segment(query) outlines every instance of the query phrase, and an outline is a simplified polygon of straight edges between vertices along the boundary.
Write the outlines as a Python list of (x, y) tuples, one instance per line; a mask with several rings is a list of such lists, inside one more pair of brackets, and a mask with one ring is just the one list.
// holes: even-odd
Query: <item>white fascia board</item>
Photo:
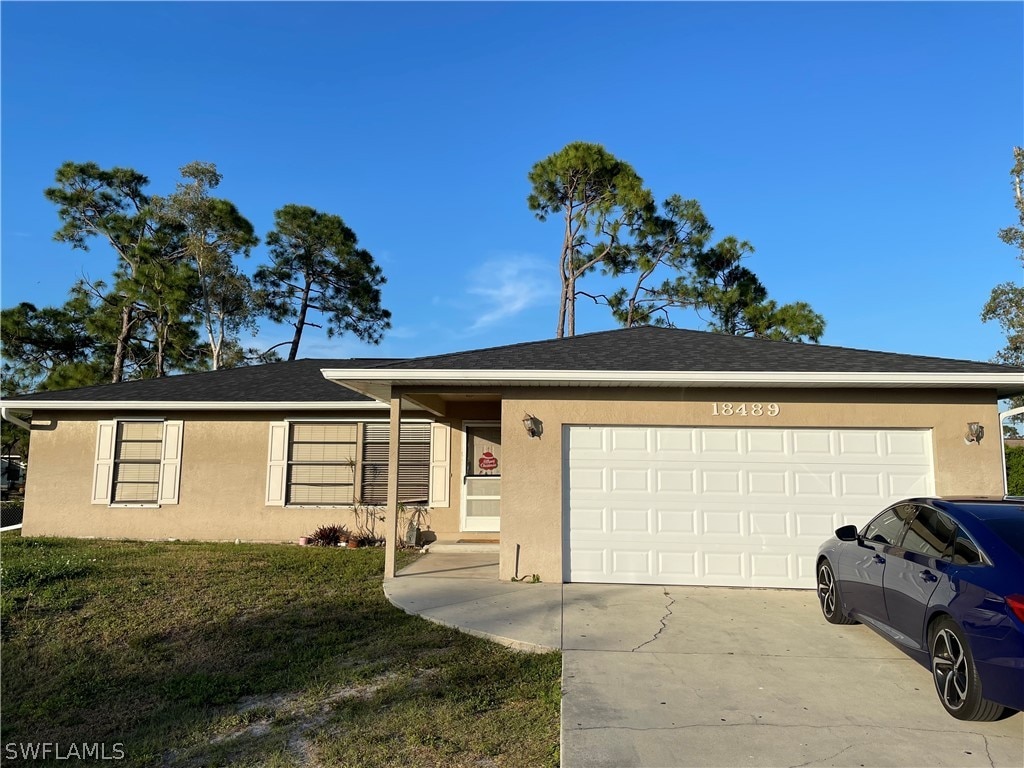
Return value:
[(6, 404), (2, 407), (12, 412), (26, 413), (38, 410), (122, 411), (147, 410), (179, 411), (183, 410), (200, 411), (230, 411), (295, 410), (326, 411), (351, 410), (381, 410), (388, 407), (376, 401), (356, 402), (302, 402), (280, 401), (226, 402), (204, 401), (199, 402), (181, 401), (69, 401), (46, 400), (42, 401), (20, 401), (15, 404)]
[(821, 387), (952, 387), (1016, 389), (1024, 390), (1024, 375), (1017, 373), (962, 373), (812, 372), (733, 372), (515, 370), (321, 369), (325, 378), (367, 394), (374, 389), (373, 384), (383, 383), (399, 385), (414, 384), (492, 384), (496, 382), (516, 386), (574, 384), (652, 386), (746, 386)]

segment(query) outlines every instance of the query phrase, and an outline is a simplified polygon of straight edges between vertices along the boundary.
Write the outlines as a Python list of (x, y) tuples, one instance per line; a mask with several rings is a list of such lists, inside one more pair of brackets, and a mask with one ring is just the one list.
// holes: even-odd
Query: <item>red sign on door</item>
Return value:
[(489, 451), (485, 451), (482, 455), (478, 462), (479, 468), (485, 471), (494, 471), (498, 466), (498, 459)]

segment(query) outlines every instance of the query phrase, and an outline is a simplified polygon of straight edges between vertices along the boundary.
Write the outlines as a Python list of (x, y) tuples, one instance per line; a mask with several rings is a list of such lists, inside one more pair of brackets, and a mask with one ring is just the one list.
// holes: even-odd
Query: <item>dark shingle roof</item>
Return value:
[(741, 372), (897, 373), (1010, 373), (1020, 370), (1024, 384), (1024, 369), (979, 362), (776, 341), (696, 331), (645, 326), (427, 357), (400, 360), (374, 367), (389, 369), (444, 370), (536, 370)]
[(4, 403), (15, 406), (20, 402), (176, 402), (273, 403), (373, 402), (365, 396), (323, 378), (321, 369), (437, 370), (606, 371), (638, 371), (793, 373), (1020, 373), (1024, 391), (1024, 369), (995, 364), (827, 346), (781, 342), (678, 329), (638, 327), (412, 359), (376, 358), (332, 359), (310, 359), (49, 392), (5, 399)]
[(20, 401), (44, 402), (49, 401), (105, 402), (125, 401), (151, 402), (372, 402), (369, 398), (325, 379), (320, 372), (321, 368), (335, 367), (354, 368), (369, 367), (394, 362), (393, 358), (363, 359), (307, 359), (245, 367), (94, 386), (62, 391), (47, 391), (4, 400), (14, 406)]

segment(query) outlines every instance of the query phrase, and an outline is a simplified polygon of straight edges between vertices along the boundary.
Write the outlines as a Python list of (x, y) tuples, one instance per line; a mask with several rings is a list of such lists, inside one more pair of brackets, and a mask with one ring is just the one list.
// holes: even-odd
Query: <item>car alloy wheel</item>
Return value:
[(947, 710), (956, 711), (961, 709), (965, 703), (969, 692), (969, 674), (968, 661), (962, 645), (950, 629), (944, 628), (936, 633), (933, 643), (933, 673), (937, 690)]
[(818, 585), (817, 590), (823, 616), (829, 623), (838, 624), (851, 624), (855, 623), (842, 612), (839, 601), (835, 578), (829, 562), (825, 560), (820, 565), (818, 571)]
[(960, 720), (989, 721), (1000, 719), (1011, 711), (997, 703), (984, 699), (980, 681), (967, 640), (958, 624), (950, 616), (941, 616), (931, 630), (931, 663), (936, 689), (943, 706), (949, 714)]

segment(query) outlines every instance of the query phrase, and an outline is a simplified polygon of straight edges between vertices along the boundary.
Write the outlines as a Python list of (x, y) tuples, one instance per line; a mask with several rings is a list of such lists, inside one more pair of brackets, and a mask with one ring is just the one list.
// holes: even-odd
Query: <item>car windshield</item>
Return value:
[(1024, 518), (1000, 518), (988, 520), (986, 525), (1022, 557), (1024, 557)]

